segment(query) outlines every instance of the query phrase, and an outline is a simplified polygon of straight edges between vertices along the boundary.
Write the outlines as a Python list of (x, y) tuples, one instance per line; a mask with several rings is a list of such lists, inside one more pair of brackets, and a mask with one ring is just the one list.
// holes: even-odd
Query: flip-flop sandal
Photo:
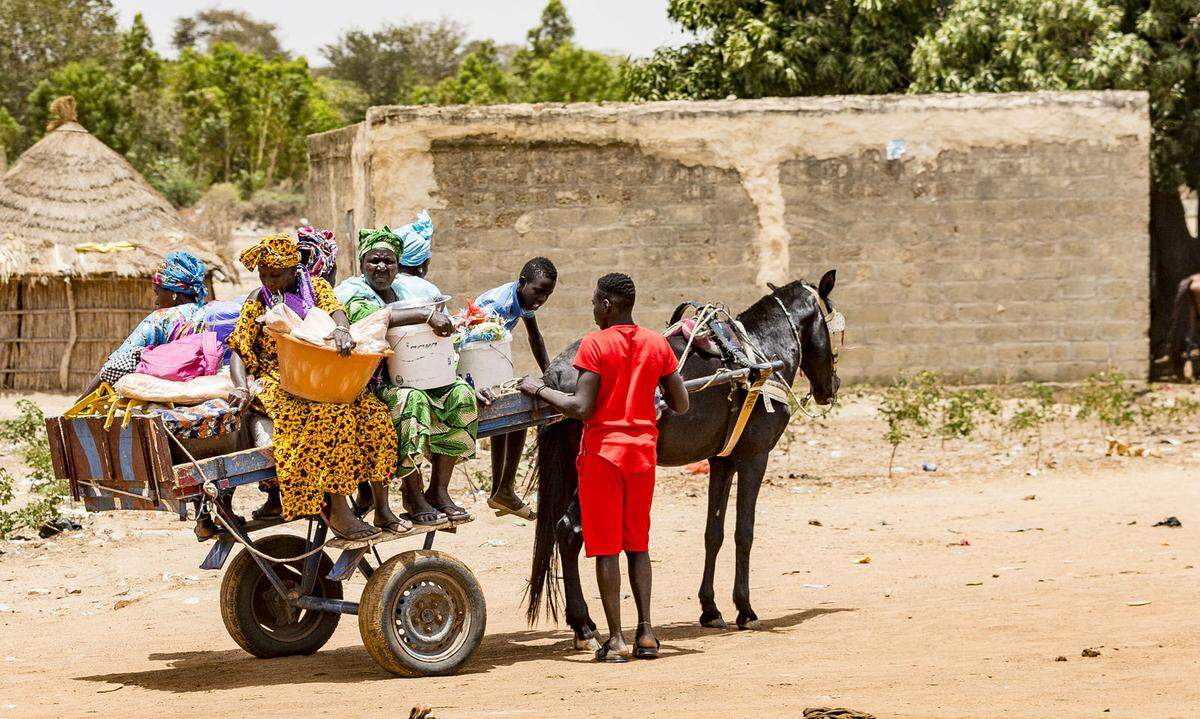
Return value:
[(411, 519), (414, 525), (425, 526), (434, 526), (445, 522), (439, 518), (442, 516), (432, 510), (425, 512), (408, 512), (408, 515)]
[(606, 640), (595, 652), (595, 660), (604, 663), (625, 663), (629, 661), (627, 657), (614, 650), (610, 647), (610, 640)]
[(392, 521), (383, 526), (379, 527), (382, 531), (398, 534), (404, 534), (412, 530), (412, 524), (402, 519), (397, 519)]
[(282, 517), (282, 507), (272, 508), (269, 510), (265, 510), (261, 507), (252, 511), (251, 515), (253, 519), (258, 520), (274, 519)]
[(368, 527), (348, 533), (344, 533), (336, 529), (331, 524), (329, 528), (337, 538), (352, 542), (359, 542), (366, 541), (377, 538), (383, 534), (383, 530), (377, 527), (368, 525)]
[(494, 498), (488, 498), (487, 503), (488, 507), (495, 510), (495, 515), (499, 517), (507, 515), (513, 515), (529, 521), (535, 521), (537, 516), (535, 511), (529, 505), (525, 504), (520, 507), (515, 509), (495, 500)]
[[(661, 642), (655, 637), (655, 647), (646, 647), (642, 646), (637, 643), (640, 635), (635, 634), (633, 656), (639, 659), (657, 659), (659, 656), (659, 651), (661, 647)], [(637, 625), (640, 628), (642, 624)], [(642, 623), (647, 625), (650, 623)]]
[(446, 516), (451, 521), (455, 521), (468, 518), (471, 516), (467, 510), (454, 504), (445, 504), (441, 505), (434, 505), (435, 509)]

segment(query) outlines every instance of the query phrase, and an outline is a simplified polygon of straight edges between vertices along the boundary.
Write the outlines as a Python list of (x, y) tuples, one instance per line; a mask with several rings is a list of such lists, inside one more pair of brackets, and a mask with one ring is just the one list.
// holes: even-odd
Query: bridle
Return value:
[[(801, 283), (802, 287), (811, 294), (824, 322), (831, 353), (831, 362), (835, 375), (840, 347), (834, 341), (833, 335), (835, 331), (839, 332), (844, 343), (844, 319), (840, 313), (830, 309), (817, 290), (806, 283)], [(784, 314), (797, 345), (797, 359), (796, 370), (798, 374), (804, 375), (800, 365), (803, 354), (803, 344), (799, 328), (791, 312), (780, 298), (775, 287), (771, 285), (771, 296)], [(835, 402), (825, 406), (823, 411), (814, 414), (806, 409), (808, 403), (812, 398), (811, 391), (801, 399), (796, 400), (798, 407), (806, 416), (816, 419), (822, 418), (830, 412)], [(788, 392), (796, 399), (789, 386)], [(835, 324), (839, 328), (834, 330)]]

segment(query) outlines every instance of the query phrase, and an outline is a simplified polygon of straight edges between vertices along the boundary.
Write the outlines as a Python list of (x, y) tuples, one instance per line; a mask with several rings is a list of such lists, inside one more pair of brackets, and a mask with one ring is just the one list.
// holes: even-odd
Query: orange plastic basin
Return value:
[(382, 359), (390, 355), (390, 351), (378, 354), (356, 353), (343, 357), (330, 348), (316, 346), (287, 335), (282, 335), (268, 328), (266, 332), (276, 340), (280, 375), (280, 386), (284, 391), (307, 400), (326, 403), (349, 403), (354, 401), (365, 387)]

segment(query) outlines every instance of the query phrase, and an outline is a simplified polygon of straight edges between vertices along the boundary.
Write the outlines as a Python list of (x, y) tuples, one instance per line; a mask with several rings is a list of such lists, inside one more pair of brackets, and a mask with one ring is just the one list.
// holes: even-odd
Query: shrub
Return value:
[(885, 390), (877, 411), (888, 424), (884, 437), (892, 447), (888, 465), (888, 477), (892, 478), (894, 461), (899, 445), (914, 435), (927, 436), (932, 423), (932, 415), (943, 393), (940, 377), (936, 372), (923, 371), (911, 377), (900, 377), (896, 383)]
[(1126, 383), (1122, 373), (1115, 371), (1107, 371), (1091, 374), (1076, 392), (1075, 403), (1078, 407), (1076, 415), (1077, 419), (1087, 419), (1094, 417), (1104, 426), (1110, 428), (1129, 426), (1135, 421), (1135, 393), (1132, 387)]
[[(39, 407), (26, 398), (17, 401), (18, 418), (0, 421), (0, 441), (15, 447), (19, 456), (28, 469), (34, 500), (20, 509), (12, 512), (0, 510), (0, 536), (7, 536), (20, 527), (36, 530), (49, 521), (58, 517), (62, 498), (69, 491), (66, 482), (55, 477), (46, 435), (44, 415)], [(12, 478), (6, 471), (0, 477), (0, 506), (13, 499)]]
[(1053, 418), (1055, 404), (1052, 388), (1040, 383), (1029, 386), (1028, 397), (1018, 401), (1016, 411), (1008, 420), (1006, 428), (1012, 433), (1022, 437), (1033, 432), (1036, 436), (1035, 468), (1039, 468), (1043, 444), (1042, 427)]
[(995, 393), (988, 389), (967, 389), (949, 392), (942, 405), (940, 433), (941, 439), (968, 439), (978, 430), (982, 416), (997, 417), (1001, 411), (1001, 402)]

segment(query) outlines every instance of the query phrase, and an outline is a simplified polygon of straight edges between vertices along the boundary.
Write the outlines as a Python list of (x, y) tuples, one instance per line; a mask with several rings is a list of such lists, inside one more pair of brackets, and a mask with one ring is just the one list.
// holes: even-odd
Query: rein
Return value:
[[(814, 302), (824, 321), (835, 371), (838, 358), (838, 347), (834, 342), (833, 336), (835, 323), (844, 328), (844, 320), (840, 314), (835, 311), (830, 311), (817, 290), (807, 284), (802, 283), (802, 287), (812, 295)], [(804, 375), (801, 365), (803, 354), (803, 344), (798, 327), (790, 311), (772, 286), (771, 296), (784, 314), (797, 345), (796, 371), (798, 375)], [(825, 406), (823, 410), (815, 413), (806, 409), (812, 398), (811, 391), (802, 398), (798, 398), (790, 386), (785, 386), (786, 390), (801, 412), (811, 419), (822, 419), (832, 411), (834, 401)], [(840, 329), (842, 337), (844, 343), (844, 329)]]

